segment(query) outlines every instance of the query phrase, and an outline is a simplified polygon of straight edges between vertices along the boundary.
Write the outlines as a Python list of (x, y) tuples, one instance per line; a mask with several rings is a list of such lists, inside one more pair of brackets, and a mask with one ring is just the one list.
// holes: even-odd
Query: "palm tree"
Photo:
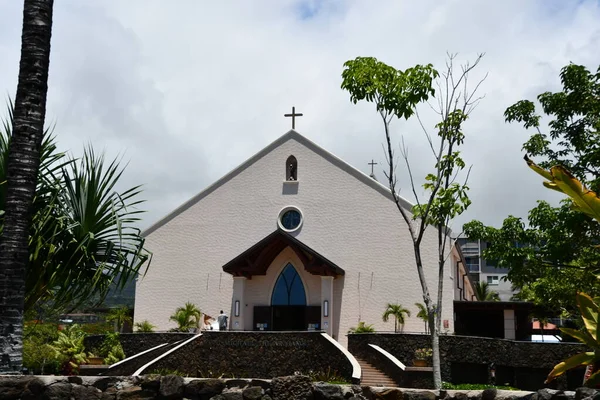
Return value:
[(501, 301), (498, 293), (489, 289), (489, 286), (487, 282), (477, 282), (475, 285), (475, 289), (476, 295), (479, 301)]
[(149, 333), (154, 332), (155, 326), (152, 324), (147, 320), (143, 320), (143, 321), (136, 323), (135, 324), (136, 332), (145, 333)]
[(122, 306), (124, 307), (119, 307), (111, 309), (106, 318), (106, 322), (115, 322), (118, 332), (122, 333), (123, 326), (127, 323), (131, 324), (133, 321), (131, 315), (131, 310), (126, 306)]
[(186, 332), (193, 329), (197, 330), (200, 326), (200, 322), (202, 314), (199, 308), (195, 305), (193, 303), (187, 302), (184, 307), (177, 308), (174, 314), (170, 316), (170, 320), (174, 321), (177, 325), (176, 331)]
[(410, 317), (411, 313), (409, 309), (403, 308), (403, 306), (399, 304), (392, 304), (388, 303), (386, 310), (383, 314), (382, 318), (384, 322), (388, 322), (390, 316), (394, 316), (395, 326), (395, 332), (398, 332), (397, 328), (399, 323), (402, 330), (405, 322), (405, 316)]
[(46, 105), (53, 9), (53, 0), (24, 0), (21, 55), (17, 91), (15, 99), (14, 128), (7, 169), (7, 181), (0, 184), (7, 186), (5, 207), (2, 213), (5, 217), (3, 232), (0, 242), (0, 331), (4, 335), (0, 339), (0, 373), (20, 373), (22, 368), (23, 328), (26, 265), (29, 256), (28, 247), (29, 229), (32, 217), (32, 207), (40, 161), (40, 148), (42, 144)]
[(429, 332), (429, 327), (428, 322), (429, 322), (427, 309), (426, 308), (422, 303), (415, 303), (415, 304), (419, 310), (417, 314), (417, 318), (423, 320), (425, 328), (425, 333), (428, 334)]
[[(144, 248), (144, 241), (135, 225), (141, 212), (137, 207), (142, 201), (137, 199), (140, 190), (138, 186), (118, 193), (115, 188), (123, 171), (116, 159), (107, 165), (102, 154), (97, 156), (91, 148), (86, 149), (80, 161), (69, 159), (65, 154), (58, 151), (50, 131), (45, 131), (41, 152), (41, 161), (32, 211), (33, 217), (29, 235), (29, 258), (26, 269), (25, 292), (25, 312), (31, 311), (38, 304), (50, 300), (53, 310), (64, 308), (74, 308), (84, 302), (100, 303), (111, 287), (121, 288), (136, 275), (150, 255)], [(9, 103), (8, 118), (0, 132), (0, 183), (5, 180), (8, 151), (11, 141), (12, 109)], [(6, 185), (0, 185), (0, 211), (5, 203)], [(3, 220), (0, 215), (0, 234), (3, 228)]]

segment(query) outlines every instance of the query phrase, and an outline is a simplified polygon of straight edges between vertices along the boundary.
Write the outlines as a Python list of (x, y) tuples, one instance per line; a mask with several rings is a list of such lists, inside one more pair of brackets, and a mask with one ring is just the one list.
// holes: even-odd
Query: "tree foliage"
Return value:
[[(483, 252), (483, 257), (496, 261), (498, 266), (509, 268), (508, 278), (520, 292), (517, 297), (523, 300), (532, 301), (551, 310), (559, 310), (566, 313), (577, 313), (577, 306), (574, 299), (579, 290), (594, 296), (600, 295), (600, 289), (596, 275), (600, 267), (600, 229), (599, 223), (589, 216), (573, 208), (573, 199), (565, 199), (556, 208), (541, 200), (529, 211), (527, 220), (512, 216), (507, 217), (500, 228), (486, 226), (478, 221), (471, 221), (462, 228), (470, 238), (488, 241), (493, 245)], [(561, 165), (590, 190), (598, 192), (600, 185), (600, 69), (594, 74), (582, 65), (569, 64), (562, 69), (560, 75), (562, 90), (554, 93), (546, 92), (539, 95), (537, 99), (545, 116), (537, 114), (535, 102), (523, 100), (506, 109), (505, 116), (507, 122), (520, 122), (525, 128), (535, 131), (522, 147), (528, 154), (540, 159), (539, 168), (550, 170)], [(542, 130), (542, 121), (548, 121), (547, 133)]]
[[(458, 182), (457, 177), (466, 166), (457, 148), (464, 142), (463, 125), (479, 99), (473, 97), (480, 83), (471, 92), (468, 86), (468, 75), (480, 60), (480, 55), (474, 64), (463, 66), (461, 73), (455, 76), (453, 64), (454, 55), (450, 57), (439, 82), (440, 74), (431, 64), (414, 66), (403, 71), (388, 65), (372, 57), (359, 57), (344, 64), (342, 89), (349, 91), (351, 102), (367, 101), (374, 104), (383, 122), (386, 142), (386, 156), (389, 168), (386, 174), (390, 191), (400, 214), (410, 234), (413, 244), (415, 263), (421, 286), (432, 340), (434, 386), (441, 389), (441, 370), (439, 352), (439, 333), (441, 326), (442, 299), (448, 237), (447, 230), (450, 221), (465, 210), (470, 204), (466, 182)], [(410, 178), (410, 185), (417, 204), (407, 211), (405, 202), (400, 198), (396, 172), (396, 160), (390, 125), (393, 119), (407, 119), (417, 113), (417, 105), (435, 96), (438, 104), (437, 113), (441, 120), (434, 127), (437, 139), (421, 124), (435, 161), (433, 172), (427, 175), (422, 186), (426, 193), (424, 202), (418, 195), (406, 148), (402, 145), (401, 150)], [(431, 226), (437, 228), (438, 250), (438, 267), (437, 296), (432, 298), (425, 276), (421, 251), (421, 245), (426, 229)], [(442, 89), (436, 94), (434, 82)]]
[[(116, 186), (123, 173), (118, 158), (106, 164), (103, 154), (97, 154), (89, 146), (80, 160), (76, 160), (57, 150), (55, 140), (50, 131), (46, 129), (41, 151), (41, 160), (33, 206), (33, 216), (29, 237), (29, 258), (26, 271), (26, 287), (25, 312), (30, 311), (44, 302), (51, 301), (54, 308), (68, 307), (73, 308), (92, 298), (100, 303), (111, 287), (122, 289), (136, 274), (149, 257), (149, 253), (144, 249), (144, 241), (136, 225), (140, 211), (137, 207), (143, 202), (139, 198), (141, 191), (139, 185), (124, 191), (117, 191)], [(6, 193), (6, 166), (8, 151), (11, 141), (12, 114), (9, 107), (9, 116), (0, 130), (0, 235), (3, 228), (4, 217), (3, 212)]]

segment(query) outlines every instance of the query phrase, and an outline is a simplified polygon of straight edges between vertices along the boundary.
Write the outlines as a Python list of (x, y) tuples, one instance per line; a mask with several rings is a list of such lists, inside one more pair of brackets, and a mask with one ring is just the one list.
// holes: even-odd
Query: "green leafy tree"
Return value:
[(146, 320), (134, 324), (136, 331), (136, 332), (145, 333), (149, 333), (154, 332), (154, 331), (156, 327), (148, 321)]
[(474, 289), (477, 297), (479, 301), (500, 301), (499, 294), (495, 291), (491, 290), (487, 282), (477, 282)]
[(424, 323), (425, 333), (427, 334), (429, 333), (428, 326), (428, 320), (429, 320), (427, 308), (421, 303), (415, 303), (415, 305), (418, 309), (417, 318), (421, 319)]
[(188, 302), (184, 306), (176, 309), (175, 313), (169, 319), (177, 324), (176, 331), (186, 332), (199, 329), (202, 314), (199, 308), (192, 303)]
[[(386, 145), (386, 154), (388, 169), (386, 176), (393, 199), (412, 240), (416, 267), (422, 289), (424, 304), (428, 311), (429, 325), (433, 351), (433, 371), (435, 388), (441, 389), (441, 375), (439, 349), (439, 332), (441, 328), (442, 299), (448, 244), (447, 228), (452, 219), (463, 212), (470, 204), (467, 185), (468, 173), (463, 184), (457, 181), (458, 175), (466, 166), (458, 150), (465, 137), (462, 127), (479, 99), (473, 96), (480, 84), (470, 91), (467, 77), (480, 60), (480, 55), (474, 64), (463, 66), (461, 73), (455, 74), (452, 55), (438, 85), (447, 89), (436, 94), (433, 83), (441, 75), (430, 65), (419, 65), (402, 71), (371, 57), (359, 57), (344, 64), (342, 89), (347, 90), (353, 103), (364, 101), (374, 103), (383, 123)], [(406, 165), (416, 203), (412, 208), (399, 195), (396, 172), (396, 159), (390, 126), (393, 119), (407, 119), (415, 114), (417, 105), (435, 96), (440, 120), (434, 127), (437, 140), (421, 122), (421, 125), (434, 158), (434, 170), (426, 176), (422, 185), (426, 192), (424, 202), (417, 194), (417, 188), (409, 161), (406, 147), (401, 146), (401, 153)], [(422, 240), (429, 226), (436, 228), (439, 248), (437, 298), (432, 298), (425, 276), (421, 251)]]
[(133, 321), (131, 314), (131, 310), (126, 306), (122, 306), (124, 307), (119, 307), (111, 309), (108, 314), (106, 318), (106, 322), (114, 322), (117, 328), (117, 332), (122, 333), (125, 324), (131, 324)]
[(407, 316), (410, 317), (411, 313), (410, 311), (399, 304), (394, 304), (388, 303), (386, 309), (382, 316), (383, 322), (388, 322), (390, 316), (394, 317), (394, 331), (398, 333), (398, 325), (399, 323), (402, 330), (405, 323), (405, 319)]
[(348, 332), (349, 333), (353, 334), (366, 333), (371, 333), (375, 332), (373, 325), (367, 325), (364, 321), (360, 321), (357, 326), (358, 327), (351, 327)]
[(33, 373), (42, 375), (46, 374), (59, 373), (60, 363), (56, 356), (55, 352), (51, 345), (58, 337), (58, 328), (56, 324), (36, 322), (26, 322), (24, 327), (23, 350), (23, 366)]
[[(600, 363), (600, 337), (598, 337), (598, 330), (600, 318), (600, 308), (595, 300), (585, 293), (578, 293), (576, 298), (584, 328), (580, 331), (561, 327), (562, 332), (576, 339), (589, 347), (591, 351), (581, 353), (571, 357), (555, 366), (548, 376), (546, 383), (561, 375), (568, 370), (583, 365), (588, 367), (590, 373), (586, 373), (584, 383), (588, 386), (594, 387), (600, 384), (600, 371), (598, 367)], [(573, 209), (586, 215), (600, 223), (600, 198), (597, 193), (587, 188), (564, 167), (560, 165), (551, 167), (548, 172), (526, 157), (528, 166), (547, 180), (543, 182), (546, 187), (568, 195), (573, 202)]]
[(9, 374), (20, 373), (22, 368), (24, 303), (26, 291), (26, 268), (29, 256), (28, 236), (32, 218), (32, 210), (40, 161), (40, 149), (42, 142), (46, 109), (53, 10), (53, 0), (24, 0), (18, 85), (16, 91), (12, 142), (4, 170), (6, 177), (0, 177), (0, 187), (4, 187), (5, 193), (4, 203), (0, 209), (0, 215), (4, 215), (4, 231), (0, 239), (0, 320), (0, 374)]
[[(600, 243), (600, 224), (590, 216), (573, 209), (573, 199), (565, 199), (556, 208), (544, 201), (539, 201), (536, 207), (530, 210), (526, 220), (512, 216), (507, 217), (500, 228), (489, 227), (478, 221), (471, 221), (462, 228), (470, 238), (488, 241), (493, 245), (482, 253), (485, 258), (497, 260), (497, 266), (509, 269), (508, 278), (520, 292), (517, 297), (554, 311), (558, 310), (564, 314), (579, 314), (575, 298), (577, 292), (584, 291), (593, 297), (600, 296), (600, 286), (596, 277), (600, 267), (600, 247), (594, 246)], [(593, 74), (585, 66), (570, 64), (562, 69), (560, 75), (562, 90), (555, 92), (545, 92), (536, 97), (545, 117), (537, 113), (535, 103), (528, 100), (519, 101), (505, 111), (506, 122), (520, 122), (525, 128), (534, 131), (522, 147), (529, 155), (540, 159), (539, 167), (547, 170), (561, 165), (586, 187), (597, 193), (600, 188), (600, 142), (599, 138), (600, 118), (600, 68)], [(547, 128), (541, 126), (542, 121), (548, 121)]]
[[(41, 150), (41, 161), (32, 211), (33, 217), (29, 233), (29, 259), (26, 270), (25, 289), (25, 311), (30, 312), (48, 302), (52, 303), (52, 309), (73, 308), (84, 303), (100, 303), (110, 288), (122, 289), (136, 274), (149, 257), (149, 253), (144, 249), (144, 239), (136, 225), (139, 219), (140, 186), (118, 192), (116, 188), (123, 171), (116, 159), (106, 165), (103, 155), (96, 155), (92, 148), (87, 148), (81, 160), (74, 160), (59, 152), (50, 131), (46, 131)], [(6, 161), (11, 140), (12, 112), (9, 106), (9, 118), (0, 129), (0, 182), (6, 179)], [(6, 196), (6, 185), (0, 184), (0, 211), (4, 207)], [(3, 230), (4, 220), (0, 214), (0, 234)]]

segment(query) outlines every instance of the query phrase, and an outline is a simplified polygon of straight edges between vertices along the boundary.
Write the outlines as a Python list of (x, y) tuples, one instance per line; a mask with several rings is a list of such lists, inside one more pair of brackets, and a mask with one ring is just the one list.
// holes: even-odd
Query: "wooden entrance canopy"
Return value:
[(297, 255), (304, 265), (305, 270), (314, 275), (335, 277), (344, 275), (344, 270), (336, 265), (289, 234), (279, 229), (278, 229), (232, 260), (223, 266), (223, 271), (235, 276), (242, 276), (250, 279), (253, 275), (266, 275), (267, 269), (273, 261), (286, 247), (290, 247)]

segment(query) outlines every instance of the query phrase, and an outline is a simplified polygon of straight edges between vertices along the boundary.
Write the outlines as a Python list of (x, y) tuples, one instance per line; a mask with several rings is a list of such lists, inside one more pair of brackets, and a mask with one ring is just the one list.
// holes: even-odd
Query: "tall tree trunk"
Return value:
[(20, 373), (22, 368), (22, 350), (23, 316), (25, 292), (25, 275), (28, 256), (28, 237), (31, 219), (31, 206), (35, 194), (40, 158), (39, 152), (42, 141), (45, 116), (52, 22), (53, 0), (24, 0), (21, 56), (17, 91), (15, 101), (12, 142), (9, 153), (4, 231), (0, 241), (0, 373)]

